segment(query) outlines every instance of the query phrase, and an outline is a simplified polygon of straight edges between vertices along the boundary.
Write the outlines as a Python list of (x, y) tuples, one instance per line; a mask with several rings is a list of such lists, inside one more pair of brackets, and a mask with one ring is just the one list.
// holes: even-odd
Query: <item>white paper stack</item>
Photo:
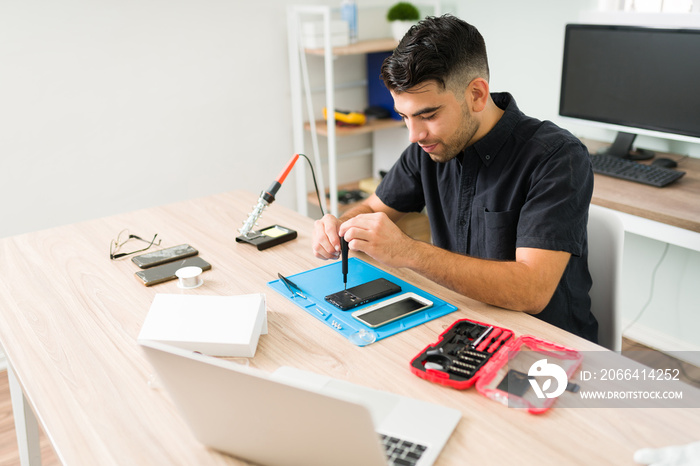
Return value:
[(185, 349), (195, 351), (214, 356), (254, 357), (259, 336), (267, 333), (265, 294), (257, 294), (230, 296), (182, 295), (178, 294), (157, 294), (152, 303), (137, 340), (147, 340), (163, 342)]

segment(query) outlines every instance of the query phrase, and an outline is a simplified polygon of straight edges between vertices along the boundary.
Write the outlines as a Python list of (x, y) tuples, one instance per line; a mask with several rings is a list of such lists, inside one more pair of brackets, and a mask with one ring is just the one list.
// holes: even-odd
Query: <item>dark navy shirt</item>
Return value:
[(593, 190), (593, 175), (587, 149), (575, 136), (552, 123), (528, 117), (519, 110), (512, 96), (507, 93), (493, 93), (492, 99), (505, 113), (489, 133), (449, 162), (437, 163), (415, 143), (410, 145), (382, 181), (376, 193), (386, 205), (402, 212), (420, 211), (425, 207), (429, 217), (433, 244), (447, 250), (479, 258), (514, 261), (516, 248), (524, 247), (570, 252), (571, 258), (551, 301), (536, 317), (592, 341), (597, 341), (597, 322), (590, 311), (589, 291), (592, 283), (587, 264), (587, 230), (588, 210)]

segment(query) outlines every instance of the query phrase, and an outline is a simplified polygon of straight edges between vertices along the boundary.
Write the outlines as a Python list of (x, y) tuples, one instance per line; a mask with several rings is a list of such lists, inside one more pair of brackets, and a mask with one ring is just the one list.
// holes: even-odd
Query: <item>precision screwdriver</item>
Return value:
[(348, 244), (345, 239), (342, 237), (340, 238), (341, 244), (342, 268), (344, 287), (345, 290), (347, 290), (347, 286), (348, 264), (348, 256), (349, 248)]

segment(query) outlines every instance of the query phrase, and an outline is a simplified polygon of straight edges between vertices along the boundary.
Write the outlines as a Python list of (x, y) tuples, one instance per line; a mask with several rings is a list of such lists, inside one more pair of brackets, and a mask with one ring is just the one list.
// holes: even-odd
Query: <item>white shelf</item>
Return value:
[[(309, 85), (308, 68), (306, 64), (306, 55), (314, 55), (324, 57), (324, 77), (325, 107), (331, 109), (336, 108), (335, 101), (336, 86), (333, 65), (333, 61), (343, 57), (378, 52), (392, 51), (397, 45), (397, 41), (387, 38), (360, 41), (349, 45), (332, 47), (329, 33), (332, 9), (327, 6), (293, 6), (288, 9), (288, 24), (289, 46), (290, 78), (292, 101), (292, 119), (294, 142), (294, 152), (307, 153), (305, 146), (305, 131), (311, 133), (315, 161), (314, 165), (319, 168), (316, 172), (320, 190), (326, 191), (326, 183), (320, 169), (321, 165), (318, 153), (318, 137), (323, 136), (326, 140), (328, 159), (328, 191), (338, 192), (337, 167), (337, 138), (371, 133), (384, 129), (402, 126), (404, 122), (393, 120), (385, 120), (373, 121), (359, 127), (337, 127), (334, 112), (328, 112), (328, 119), (305, 123), (304, 106), (308, 109), (312, 107), (311, 98), (312, 90)], [(318, 20), (320, 16), (324, 24), (324, 47), (310, 49), (301, 47), (300, 29), (302, 21)], [(305, 170), (296, 170), (297, 182), (297, 211), (308, 216)], [(337, 196), (331, 196), (330, 211), (333, 215), (338, 215), (338, 205)]]

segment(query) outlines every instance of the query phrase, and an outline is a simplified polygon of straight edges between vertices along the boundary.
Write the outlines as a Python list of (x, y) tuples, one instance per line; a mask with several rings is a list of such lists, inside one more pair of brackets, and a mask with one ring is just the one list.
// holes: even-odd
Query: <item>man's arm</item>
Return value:
[(422, 242), (409, 254), (407, 267), (436, 282), (476, 300), (508, 309), (536, 314), (543, 310), (551, 299), (571, 256), (569, 252), (527, 248), (517, 248), (515, 261), (497, 261), (474, 258), (453, 253)]
[(363, 252), (389, 267), (407, 267), (430, 279), (459, 293), (482, 302), (513, 310), (523, 311), (535, 314), (544, 309), (549, 302), (569, 261), (571, 253), (531, 248), (517, 248), (515, 261), (498, 261), (475, 258), (451, 252), (408, 237), (394, 223), (396, 211), (382, 209), (383, 203), (377, 198), (349, 212), (347, 221), (338, 222), (337, 233), (348, 241), (350, 249)]

